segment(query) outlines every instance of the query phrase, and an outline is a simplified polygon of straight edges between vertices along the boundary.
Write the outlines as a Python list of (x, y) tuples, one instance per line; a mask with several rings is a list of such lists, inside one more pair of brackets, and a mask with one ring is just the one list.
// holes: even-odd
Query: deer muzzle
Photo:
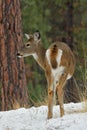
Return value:
[(17, 55), (18, 58), (22, 58), (23, 56), (24, 55), (20, 52), (18, 52)]

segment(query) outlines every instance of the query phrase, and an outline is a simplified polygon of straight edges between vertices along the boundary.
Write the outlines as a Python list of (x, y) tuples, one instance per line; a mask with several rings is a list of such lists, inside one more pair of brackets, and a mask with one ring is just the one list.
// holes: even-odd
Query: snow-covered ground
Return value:
[(84, 112), (84, 103), (79, 103), (75, 104), (73, 103), (69, 103), (71, 104), (66, 104), (64, 105), (65, 109), (65, 115), (61, 118), (60, 119), (59, 112), (59, 106), (54, 106), (54, 115), (52, 119), (48, 120), (47, 119), (47, 106), (36, 107), (28, 108), (30, 109), (21, 108), (17, 110), (13, 110), (5, 112), (0, 112), (0, 130), (87, 130), (87, 112)]

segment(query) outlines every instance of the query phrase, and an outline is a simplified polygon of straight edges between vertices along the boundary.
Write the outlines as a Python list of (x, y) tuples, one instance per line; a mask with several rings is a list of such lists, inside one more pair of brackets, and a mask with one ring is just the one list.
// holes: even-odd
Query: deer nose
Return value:
[(23, 56), (19, 51), (17, 54), (17, 57), (21, 58)]

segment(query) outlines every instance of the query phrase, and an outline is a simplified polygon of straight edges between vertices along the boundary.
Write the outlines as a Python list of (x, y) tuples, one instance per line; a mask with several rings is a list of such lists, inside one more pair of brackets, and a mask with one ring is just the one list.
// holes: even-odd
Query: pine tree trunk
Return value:
[(28, 101), (27, 89), (26, 82), (25, 71), (24, 67), (24, 63), (23, 59), (18, 59), (16, 55), (18, 50), (21, 48), (22, 44), (22, 37), (21, 20), (20, 3), (20, 1), (18, 0), (0, 0), (0, 92), (1, 90), (0, 99), (1, 99), (0, 102), (1, 110), (6, 110), (21, 107), (26, 106)]

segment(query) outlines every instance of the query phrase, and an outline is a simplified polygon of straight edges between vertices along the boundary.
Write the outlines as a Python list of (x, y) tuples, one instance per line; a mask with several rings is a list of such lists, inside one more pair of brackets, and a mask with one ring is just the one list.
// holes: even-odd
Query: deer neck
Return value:
[(36, 48), (36, 53), (33, 54), (33, 56), (36, 61), (40, 66), (41, 68), (45, 70), (45, 56), (46, 50), (41, 43), (39, 43), (39, 47)]

